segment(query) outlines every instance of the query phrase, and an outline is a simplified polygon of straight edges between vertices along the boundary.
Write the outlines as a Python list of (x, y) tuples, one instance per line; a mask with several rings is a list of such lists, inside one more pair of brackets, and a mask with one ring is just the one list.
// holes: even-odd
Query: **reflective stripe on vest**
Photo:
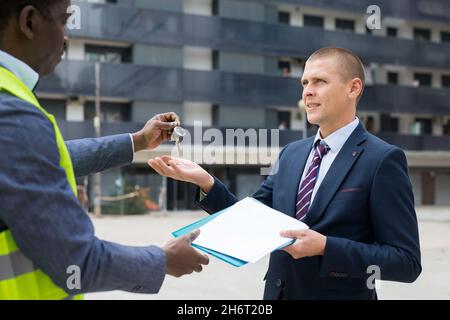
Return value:
[[(31, 260), (24, 256), (17, 246), (9, 229), (0, 233), (0, 300), (9, 299), (82, 299), (82, 295), (74, 296), (70, 296), (63, 290), (54, 284), (52, 280), (41, 270), (36, 267)], [(76, 181), (70, 156), (54, 117), (42, 108), (31, 90), (12, 73), (6, 69), (0, 67), (0, 91), (10, 94), (33, 105), (43, 113), (53, 125), (57, 145), (60, 157), (60, 167), (64, 169), (66, 174), (67, 179), (76, 197), (77, 193)]]

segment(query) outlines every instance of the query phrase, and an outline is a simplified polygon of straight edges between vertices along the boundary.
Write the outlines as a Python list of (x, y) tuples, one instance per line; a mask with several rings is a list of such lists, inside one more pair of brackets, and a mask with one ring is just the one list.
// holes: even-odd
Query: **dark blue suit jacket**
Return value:
[[(409, 179), (406, 158), (402, 150), (383, 141), (367, 132), (360, 123), (338, 154), (319, 188), (304, 222), (314, 230), (326, 236), (327, 240), (324, 256), (309, 257), (296, 260), (284, 251), (276, 251), (271, 253), (264, 294), (264, 299), (376, 299), (376, 292), (367, 285), (368, 279), (374, 272), (367, 267), (374, 265), (379, 267), (382, 280), (413, 282), (421, 273), (420, 250), (417, 221), (411, 184)], [(264, 204), (295, 218), (295, 205), (296, 195), (300, 181), (314, 138), (310, 138), (289, 144), (281, 151), (278, 161), (278, 172), (268, 177), (253, 196)], [(212, 213), (234, 204), (237, 200), (217, 178), (214, 187), (199, 204), (207, 212)], [(197, 189), (196, 200), (200, 196)]]

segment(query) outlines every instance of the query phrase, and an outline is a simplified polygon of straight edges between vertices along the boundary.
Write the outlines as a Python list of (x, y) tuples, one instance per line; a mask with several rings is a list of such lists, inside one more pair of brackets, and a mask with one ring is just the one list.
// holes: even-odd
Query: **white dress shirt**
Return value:
[[(312, 194), (311, 199), (311, 203), (312, 203), (319, 187), (320, 187), (321, 183), (326, 175), (334, 160), (353, 131), (355, 130), (359, 123), (359, 119), (356, 117), (352, 122), (334, 132), (327, 137), (323, 139), (320, 134), (320, 129), (318, 130), (314, 140), (313, 146), (317, 140), (324, 140), (330, 148), (328, 152), (322, 159), (318, 175)], [(314, 153), (314, 148), (312, 148), (308, 158), (300, 181), (299, 188), (311, 164)]]

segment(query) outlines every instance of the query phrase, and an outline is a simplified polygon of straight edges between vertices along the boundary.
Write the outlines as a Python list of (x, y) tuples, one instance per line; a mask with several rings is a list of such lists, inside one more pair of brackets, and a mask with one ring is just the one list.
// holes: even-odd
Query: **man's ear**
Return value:
[(30, 40), (34, 38), (37, 25), (38, 14), (37, 10), (34, 6), (28, 5), (23, 8), (19, 14), (18, 18), (19, 28), (20, 31), (23, 36)]
[(356, 98), (359, 96), (362, 91), (363, 87), (361, 79), (357, 78), (355, 78), (350, 81), (349, 96), (349, 97)]

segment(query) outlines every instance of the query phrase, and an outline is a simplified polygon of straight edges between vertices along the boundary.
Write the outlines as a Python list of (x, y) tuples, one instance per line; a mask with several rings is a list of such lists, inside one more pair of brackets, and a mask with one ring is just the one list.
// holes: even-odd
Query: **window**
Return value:
[(414, 34), (414, 38), (415, 40), (424, 41), (430, 41), (431, 39), (431, 30), (427, 29), (418, 28), (414, 28), (413, 32)]
[(212, 3), (212, 15), (216, 16), (219, 15), (219, 0), (213, 0)]
[(443, 134), (446, 135), (450, 135), (450, 119), (449, 121), (448, 119), (446, 124), (444, 124), (443, 129)]
[(279, 11), (278, 14), (278, 22), (282, 24), (290, 24), (290, 13), (288, 12)]
[(399, 121), (398, 118), (391, 117), (390, 114), (381, 114), (380, 117), (380, 130), (383, 132), (398, 132), (398, 125)]
[(45, 110), (49, 113), (53, 115), (57, 120), (65, 120), (66, 118), (66, 101), (64, 100), (43, 99), (42, 99), (40, 99), (40, 103)]
[(291, 127), (291, 112), (289, 111), (278, 111), (277, 114), (277, 125), (278, 129), (283, 130), (292, 128)]
[(291, 72), (291, 63), (288, 61), (279, 60), (278, 63), (278, 68), (282, 76), (290, 76)]
[[(127, 103), (117, 103), (101, 102), (101, 121), (103, 122), (112, 123), (127, 122), (131, 121), (131, 105)], [(90, 101), (85, 104), (85, 120), (92, 120), (95, 116), (95, 102)]]
[(304, 26), (311, 27), (318, 27), (323, 28), (324, 26), (324, 18), (320, 16), (308, 15), (304, 15)]
[(131, 48), (129, 47), (98, 46), (99, 45), (86, 45), (85, 50), (85, 60), (94, 62), (109, 63), (127, 63), (131, 62)]
[(219, 68), (219, 51), (215, 50), (213, 50), (212, 53), (212, 69), (214, 70), (218, 70)]
[(442, 87), (445, 88), (449, 88), (450, 90), (450, 75), (443, 75), (442, 78)]
[(388, 84), (393, 84), (397, 85), (398, 83), (398, 73), (396, 72), (388, 72), (387, 75), (387, 80)]
[(432, 119), (416, 118), (414, 124), (413, 122), (411, 133), (414, 134), (418, 135), (423, 134), (431, 134), (432, 132)]
[(450, 44), (450, 32), (448, 32), (442, 31), (441, 34), (441, 42), (449, 42)]
[(349, 31), (354, 32), (355, 26), (355, 22), (354, 20), (342, 19), (337, 18), (335, 21), (336, 29), (342, 31)]
[(396, 29), (398, 28), (392, 27), (388, 27), (387, 30), (387, 36), (390, 37), (397, 37), (398, 30)]
[(414, 80), (417, 81), (419, 86), (430, 87), (431, 87), (432, 78), (431, 74), (421, 73), (414, 73)]

